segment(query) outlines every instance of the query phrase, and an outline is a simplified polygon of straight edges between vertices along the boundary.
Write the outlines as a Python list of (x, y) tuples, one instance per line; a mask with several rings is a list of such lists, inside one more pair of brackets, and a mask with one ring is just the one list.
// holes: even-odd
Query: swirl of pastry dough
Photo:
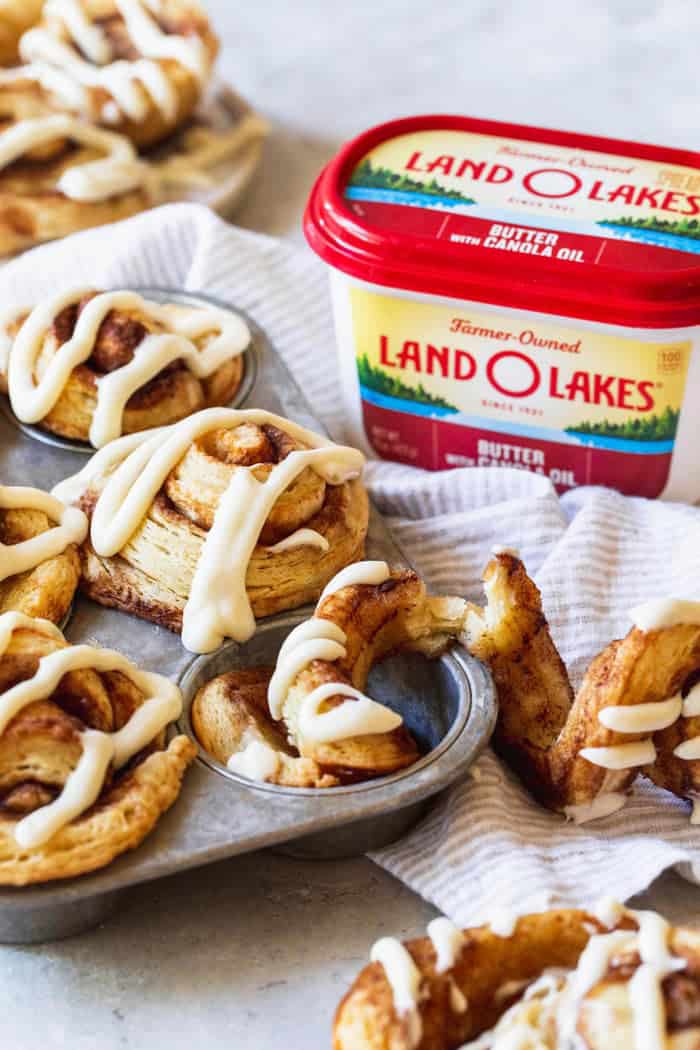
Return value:
[(11, 610), (61, 623), (68, 612), (80, 577), (78, 547), (87, 535), (88, 521), (82, 511), (65, 505), (56, 498), (38, 489), (21, 486), (0, 486), (0, 614)]
[(603, 1050), (613, 1045), (620, 1050), (686, 1050), (700, 1041), (700, 937), (695, 930), (672, 927), (656, 913), (628, 910), (612, 901), (604, 901), (590, 912), (570, 910), (549, 911), (520, 918), (506, 938), (487, 926), (462, 931), (444, 919), (430, 924), (428, 937), (404, 943), (386, 936), (372, 948), (371, 959), (338, 1007), (334, 1023), (334, 1050), (552, 1050), (578, 1046)]
[(213, 306), (160, 305), (130, 291), (98, 292), (91, 289), (72, 290), (43, 301), (27, 314), (13, 310), (5, 319), (6, 342), (0, 349), (0, 384), (5, 379), (14, 413), (22, 422), (35, 423), (58, 435), (89, 441), (98, 448), (121, 435), (176, 421), (208, 405), (225, 403), (234, 396), (243, 374), (242, 353), (250, 345), (250, 329), (236, 313)]
[(201, 745), (228, 768), (251, 779), (292, 787), (325, 787), (365, 780), (393, 773), (415, 762), (419, 756), (418, 746), (397, 713), (363, 693), (370, 667), (389, 652), (412, 650), (434, 657), (440, 655), (452, 640), (461, 636), (466, 603), (458, 598), (428, 597), (424, 585), (415, 573), (404, 569), (391, 572), (385, 561), (364, 561), (343, 568), (325, 588), (313, 617), (296, 627), (282, 644), (274, 671), (248, 668), (223, 675), (201, 688), (192, 705), (192, 723)]
[(49, 94), (52, 105), (64, 108), (92, 122), (108, 125), (141, 147), (154, 145), (189, 119), (208, 82), (219, 45), (202, 8), (192, 0), (47, 0), (41, 23), (23, 35), (20, 45), (24, 75), (39, 84)]
[(245, 641), (255, 630), (255, 617), (314, 601), (338, 570), (363, 553), (368, 517), (368, 499), (359, 479), (365, 458), (356, 450), (338, 444), (264, 410), (211, 409), (201, 411), (176, 424), (121, 438), (101, 449), (78, 475), (56, 487), (55, 494), (77, 503), (91, 516), (90, 542), (83, 546), (83, 590), (101, 603), (130, 611), (182, 633), (184, 645), (194, 652), (212, 651), (227, 637)]
[(640, 772), (684, 799), (694, 800), (700, 792), (700, 710), (693, 687), (700, 676), (700, 602), (654, 601), (632, 612), (633, 627), (624, 639), (613, 642), (592, 661), (575, 697), (566, 669), (551, 638), (540, 595), (519, 558), (507, 553), (495, 556), (487, 567), (484, 578), (488, 604), (485, 610), (472, 606), (466, 621), (466, 643), (474, 655), (490, 665), (499, 694), (499, 718), (493, 744), (541, 802), (578, 822), (604, 817), (624, 805), (627, 791)]
[(87, 645), (69, 645), (55, 625), (14, 612), (0, 615), (0, 884), (20, 885), (81, 874), (108, 863), (115, 856), (139, 843), (178, 795), (183, 773), (195, 754), (194, 744), (185, 737), (176, 737), (166, 749), (163, 730), (181, 713), (182, 697), (176, 686), (162, 676), (140, 670), (120, 653)]

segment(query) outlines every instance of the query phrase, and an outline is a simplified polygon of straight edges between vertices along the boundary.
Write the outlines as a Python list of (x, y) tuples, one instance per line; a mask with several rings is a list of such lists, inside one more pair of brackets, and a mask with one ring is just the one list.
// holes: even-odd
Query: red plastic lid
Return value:
[(309, 244), (328, 264), (353, 277), (383, 286), (640, 328), (684, 327), (700, 324), (700, 153), (451, 115), (434, 115), (394, 121), (371, 129), (346, 145), (319, 176), (307, 206), (304, 225)]

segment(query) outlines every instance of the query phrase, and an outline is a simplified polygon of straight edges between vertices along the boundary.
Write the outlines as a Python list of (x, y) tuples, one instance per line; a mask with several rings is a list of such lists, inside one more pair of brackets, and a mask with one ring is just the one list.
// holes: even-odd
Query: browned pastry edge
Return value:
[[(47, 619), (56, 624), (60, 624), (70, 609), (80, 577), (80, 559), (77, 547), (71, 543), (62, 553), (41, 563), (34, 569), (8, 578), (0, 583), (0, 614), (10, 611), (20, 612), (29, 616)], [(12, 545), (42, 533), (52, 526), (44, 513), (32, 510), (9, 510), (0, 508), (0, 542)]]

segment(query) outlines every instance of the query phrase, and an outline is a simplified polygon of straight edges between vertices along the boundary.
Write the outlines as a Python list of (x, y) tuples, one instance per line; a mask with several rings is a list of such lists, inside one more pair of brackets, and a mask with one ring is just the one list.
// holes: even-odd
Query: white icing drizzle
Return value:
[(579, 755), (594, 765), (611, 770), (622, 770), (654, 763), (656, 756), (656, 750), (652, 740), (643, 740), (631, 743), (604, 747), (590, 747), (581, 749)]
[[(381, 734), (393, 731), (402, 724), (402, 717), (346, 683), (325, 683), (315, 688), (302, 702), (298, 718), (298, 731), (301, 739), (313, 743), (329, 743), (362, 735)], [(343, 696), (354, 699), (354, 703), (343, 703), (322, 713), (319, 709), (325, 701), (336, 696)]]
[(605, 896), (597, 901), (592, 908), (589, 909), (591, 915), (608, 929), (612, 929), (618, 926), (627, 913), (624, 905), (612, 896)]
[(644, 632), (649, 632), (681, 625), (700, 625), (700, 602), (669, 598), (652, 600), (631, 610), (630, 617), (635, 627)]
[(89, 125), (69, 116), (61, 114), (22, 120), (0, 132), (0, 170), (7, 167), (35, 148), (65, 138), (83, 145), (96, 148), (104, 153), (104, 157), (69, 167), (60, 175), (54, 187), (67, 198), (83, 202), (102, 201), (145, 186), (148, 168), (139, 159), (134, 148), (128, 140), (121, 136)]
[[(350, 685), (341, 681), (320, 684), (302, 699), (298, 716), (298, 732), (301, 739), (313, 743), (328, 743), (357, 736), (390, 732), (402, 724), (402, 717)], [(294, 680), (314, 660), (333, 662), (346, 656), (346, 635), (339, 626), (321, 617), (315, 616), (296, 627), (286, 638), (279, 652), (275, 669), (268, 688), (268, 704), (272, 717), (279, 721), (283, 716), (284, 704)], [(346, 586), (383, 583), (391, 574), (386, 562), (365, 561), (354, 564), (340, 571), (330, 582), (319, 600), (318, 609), (325, 598)], [(325, 701), (338, 695), (352, 698), (354, 702), (341, 704), (321, 713), (320, 708)]]
[(673, 724), (680, 715), (682, 706), (682, 697), (678, 695), (664, 701), (633, 705), (604, 707), (599, 713), (599, 721), (609, 729), (622, 733), (654, 732), (665, 728)]
[(287, 550), (305, 546), (315, 547), (319, 549), (323, 552), (327, 552), (330, 548), (330, 544), (326, 538), (314, 530), (307, 528), (300, 528), (282, 540), (273, 545), (267, 547), (267, 550), (272, 553), (279, 553)]
[(488, 925), (495, 935), (504, 938), (511, 937), (520, 918), (529, 913), (543, 911), (550, 907), (552, 902), (551, 894), (547, 891), (542, 891), (533, 898), (526, 899), (518, 906), (512, 906), (501, 905), (491, 909), (489, 913)]
[(255, 622), (246, 589), (246, 571), (263, 526), (278, 498), (308, 466), (330, 485), (337, 485), (360, 475), (365, 459), (356, 449), (334, 445), (331, 441), (283, 418), (263, 410), (205, 409), (176, 424), (117, 439), (95, 454), (79, 474), (56, 486), (54, 494), (69, 501), (75, 500), (96, 478), (106, 479), (93, 512), (91, 527), (92, 545), (99, 556), (110, 557), (119, 553), (142, 523), (165, 480), (195, 440), (216, 429), (233, 429), (245, 422), (277, 426), (308, 448), (295, 450), (273, 467), (265, 481), (258, 481), (249, 468), (237, 467), (219, 502), (212, 526), (205, 539), (183, 614), (182, 643), (193, 652), (210, 652), (219, 646), (226, 636), (242, 642), (253, 635)]
[(233, 772), (254, 781), (262, 782), (270, 780), (278, 771), (280, 762), (279, 753), (262, 740), (251, 740), (242, 751), (232, 754), (227, 763), (227, 768)]
[(564, 813), (567, 819), (572, 820), (574, 824), (583, 824), (597, 819), (601, 819), (618, 811), (626, 804), (627, 796), (620, 792), (606, 792), (598, 795), (589, 803), (572, 804), (564, 807)]
[(409, 1045), (411, 1049), (420, 1042), (422, 1032), (422, 1024), (418, 1007), (418, 1001), (422, 976), (410, 954), (401, 942), (392, 937), (383, 937), (373, 945), (370, 955), (371, 960), (383, 966), (386, 978), (391, 987), (396, 1013), (407, 1022)]
[(109, 106), (103, 110), (103, 118), (116, 122), (120, 112), (137, 123), (146, 117), (150, 100), (169, 123), (177, 118), (178, 90), (159, 60), (174, 60), (191, 72), (201, 86), (209, 76), (211, 63), (206, 47), (200, 37), (164, 33), (140, 0), (115, 0), (115, 5), (123, 17), (128, 34), (143, 57), (133, 61), (111, 61), (111, 46), (104, 32), (90, 20), (77, 0), (50, 0), (46, 12), (61, 19), (71, 40), (88, 56), (86, 61), (71, 43), (60, 39), (48, 29), (37, 27), (24, 34), (20, 44), (21, 57), (28, 65), (24, 72), (85, 116), (90, 116), (90, 89), (104, 89), (112, 98), (118, 110), (115, 114)]
[(427, 932), (436, 953), (436, 973), (441, 974), (445, 973), (454, 967), (464, 946), (466, 938), (462, 930), (446, 917), (438, 917), (430, 922), (427, 927)]
[(60, 554), (71, 544), (81, 544), (87, 534), (88, 524), (86, 516), (77, 508), (66, 506), (55, 497), (35, 488), (19, 486), (0, 486), (0, 509), (24, 509), (40, 511), (57, 524), (40, 534), (18, 543), (7, 545), (0, 543), (0, 581), (20, 573), (32, 570), (43, 562)]
[[(681, 742), (674, 750), (674, 755), (684, 761), (692, 761), (700, 759), (700, 735)], [(700, 716), (700, 682), (698, 682), (689, 692), (683, 701), (681, 714), (683, 718), (690, 718)], [(691, 819), (692, 824), (699, 823), (698, 815), (696, 811), (699, 807), (694, 801)]]
[(339, 572), (327, 585), (320, 597), (319, 603), (328, 597), (346, 587), (361, 585), (382, 585), (391, 575), (388, 564), (384, 561), (362, 561), (350, 565)]
[[(181, 360), (198, 379), (210, 376), (226, 362), (240, 355), (250, 345), (250, 331), (242, 319), (232, 312), (212, 306), (177, 310), (146, 300), (135, 292), (119, 291), (98, 293), (82, 309), (71, 338), (60, 346), (50, 361), (42, 378), (36, 380), (36, 363), (45, 338), (58, 314), (67, 307), (80, 301), (91, 289), (64, 291), (33, 309), (18, 332), (10, 352), (8, 373), (10, 402), (17, 417), (26, 423), (37, 423), (50, 412), (60, 397), (74, 369), (90, 357), (103, 322), (111, 310), (134, 310), (169, 328), (165, 334), (147, 334), (137, 347), (130, 362), (97, 380), (97, 402), (90, 428), (90, 442), (98, 449), (121, 435), (125, 405), (133, 394), (175, 360)], [(212, 338), (202, 350), (192, 340), (211, 334)]]
[[(16, 841), (26, 849), (43, 845), (61, 828), (92, 805), (101, 791), (107, 769), (112, 762), (119, 769), (182, 713), (182, 699), (179, 689), (164, 676), (140, 670), (123, 655), (115, 651), (82, 645), (58, 649), (42, 657), (34, 676), (16, 684), (0, 695), (0, 734), (4, 731), (13, 718), (31, 703), (50, 697), (67, 672), (90, 668), (98, 672), (118, 671), (130, 679), (144, 695), (144, 701), (120, 730), (110, 733), (87, 729), (81, 735), (83, 752), (78, 764), (67, 779), (62, 791), (54, 801), (21, 819), (15, 827)], [(19, 613), (10, 612), (0, 616), (0, 659), (6, 651), (14, 631), (20, 629), (36, 630), (58, 640), (64, 640), (61, 632), (46, 621), (36, 620)]]

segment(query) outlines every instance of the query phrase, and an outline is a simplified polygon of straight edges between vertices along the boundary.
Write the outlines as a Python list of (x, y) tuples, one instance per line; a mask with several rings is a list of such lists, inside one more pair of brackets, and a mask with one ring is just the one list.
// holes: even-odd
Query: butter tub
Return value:
[(609, 486), (627, 494), (691, 501), (700, 498), (700, 153), (456, 116), (426, 116), (399, 120), (371, 129), (346, 145), (317, 179), (303, 220), (308, 243), (329, 266), (344, 399), (355, 442), (371, 454), (433, 470), (462, 466), (504, 466), (530, 470), (549, 477), (559, 491), (590, 484)]

